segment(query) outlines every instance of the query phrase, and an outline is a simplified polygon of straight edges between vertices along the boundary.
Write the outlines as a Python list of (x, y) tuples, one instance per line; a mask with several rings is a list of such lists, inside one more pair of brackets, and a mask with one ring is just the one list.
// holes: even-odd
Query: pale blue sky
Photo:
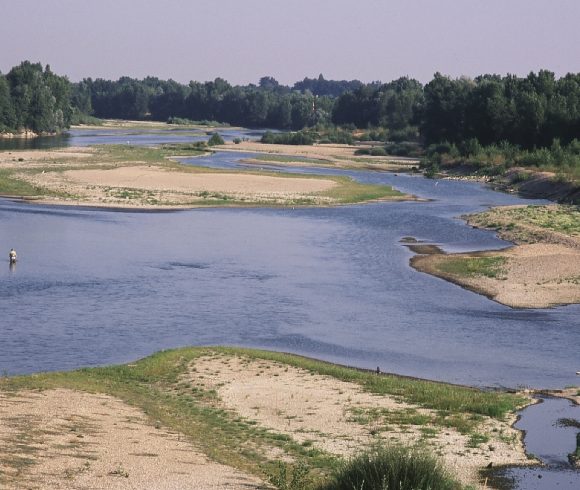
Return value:
[(519, 75), (545, 68), (562, 75), (568, 72), (580, 72), (580, 0), (574, 0), (261, 0), (156, 0), (0, 0), (0, 70), (4, 73), (24, 59), (50, 65), (54, 71), (76, 81), (86, 77), (115, 79), (123, 75), (141, 78), (150, 75), (186, 82), (211, 80), (219, 76), (233, 83), (255, 83), (264, 75), (274, 76), (283, 84), (322, 74), (329, 79), (391, 80), (405, 74), (425, 82), (437, 71), (454, 76), (475, 76), (482, 73), (515, 73)]

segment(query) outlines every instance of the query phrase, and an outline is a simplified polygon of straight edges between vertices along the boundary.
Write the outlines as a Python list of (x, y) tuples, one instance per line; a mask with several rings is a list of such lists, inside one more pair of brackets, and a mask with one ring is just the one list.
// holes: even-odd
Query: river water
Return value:
[[(329, 208), (265, 209), (201, 209), (173, 212), (130, 212), (35, 205), (0, 199), (0, 251), (15, 247), (21, 259), (15, 268), (0, 267), (0, 373), (17, 374), (128, 362), (162, 349), (190, 345), (234, 345), (282, 350), (345, 364), (437, 380), (487, 387), (525, 387), (557, 388), (578, 384), (580, 333), (580, 305), (537, 310), (515, 310), (409, 267), (410, 251), (399, 242), (405, 235), (436, 244), (448, 251), (495, 249), (509, 245), (487, 231), (468, 228), (458, 216), (498, 205), (535, 203), (511, 195), (494, 192), (479, 184), (459, 181), (435, 181), (412, 175), (299, 168), (298, 172), (348, 175), (361, 181), (388, 184), (431, 201), (370, 204)], [(228, 168), (240, 166), (240, 159), (248, 155), (221, 152), (193, 163)], [(68, 142), (75, 145), (117, 142), (105, 134), (92, 131), (73, 135)], [(148, 134), (139, 143), (154, 144), (160, 135)]]

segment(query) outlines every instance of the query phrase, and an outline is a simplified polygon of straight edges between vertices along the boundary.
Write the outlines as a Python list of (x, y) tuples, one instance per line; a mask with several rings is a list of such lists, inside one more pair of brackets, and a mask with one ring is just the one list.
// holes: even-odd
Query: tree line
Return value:
[(12, 132), (20, 130), (31, 130), (38, 133), (55, 133), (69, 127), (73, 110), (71, 103), (71, 85), (66, 77), (55, 75), (48, 65), (43, 69), (40, 63), (34, 64), (26, 61), (11, 69), (7, 75), (0, 74), (0, 132)]
[(425, 85), (411, 78), (403, 77), (387, 83), (325, 80), (323, 76), (305, 79), (290, 86), (283, 85), (271, 77), (262, 77), (257, 84), (233, 85), (220, 78), (206, 82), (193, 81), (188, 84), (148, 77), (140, 80), (124, 76), (116, 81), (88, 78), (74, 84), (38, 64), (24, 62), (5, 75), (0, 75), (0, 131), (12, 131), (24, 128), (40, 132), (54, 132), (65, 128), (79, 115), (90, 115), (100, 118), (139, 119), (186, 121), (215, 121), (249, 127), (263, 127), (287, 130), (297, 130), (314, 126), (364, 128), (381, 140), (396, 141), (416, 141), (428, 145), (441, 142), (458, 143), (473, 139), (484, 145), (506, 142), (523, 148), (550, 147), (555, 139), (566, 145), (580, 135), (580, 74), (571, 74), (558, 78), (551, 72), (543, 70), (525, 77), (485, 75), (474, 78), (451, 78), (438, 73)]

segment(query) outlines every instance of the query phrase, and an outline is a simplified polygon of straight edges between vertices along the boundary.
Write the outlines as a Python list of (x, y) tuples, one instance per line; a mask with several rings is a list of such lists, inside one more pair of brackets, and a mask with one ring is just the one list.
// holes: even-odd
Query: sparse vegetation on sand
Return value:
[(540, 308), (565, 304), (580, 303), (580, 209), (577, 205), (554, 205), (542, 206), (532, 205), (493, 208), (485, 212), (463, 217), (473, 226), (495, 230), (501, 238), (514, 242), (516, 246), (504, 250), (456, 254), (416, 255), (410, 262), (417, 269), (440, 277), (487, 296), (501, 303), (515, 307)]
[[(303, 391), (327, 389), (327, 379), (340, 390), (349, 390), (342, 397), (354, 398), (352, 404), (361, 403), (358, 393), (370, 393), (372, 400), (385, 398), (385, 403), (394, 404), (387, 425), (370, 427), (361, 422), (344, 420), (345, 427), (350, 427), (369, 444), (390, 436), (405, 437), (409, 434), (424, 434), (422, 451), (397, 448), (382, 450), (361, 459), (398, 475), (416, 471), (419, 479), (439, 466), (425, 451), (457, 449), (458, 440), (462, 440), (464, 456), (453, 454), (453, 458), (463, 458), (473, 467), (476, 452), (496, 457), (501, 453), (468, 445), (475, 434), (484, 433), (497, 444), (503, 444), (504, 430), (513, 431), (503, 418), (529, 401), (512, 393), (486, 392), (470, 388), (363, 371), (287, 354), (236, 348), (186, 348), (164, 351), (130, 364), (72, 371), (0, 378), (0, 395), (16, 400), (24, 394), (64, 389), (110, 395), (143, 412), (153, 426), (175, 431), (213, 460), (277, 483), (278, 488), (316, 488), (330, 483), (337, 468), (342, 468), (341, 457), (319, 443), (318, 438), (348, 442), (350, 437), (318, 433), (283, 409), (268, 405), (263, 408), (259, 398), (270, 394), (263, 392), (252, 399), (240, 395), (239, 402), (252, 404), (252, 413), (268, 410), (284, 420), (285, 430), (264, 422), (261, 417), (248, 414), (235, 404), (231, 406), (228, 389), (238, 389), (238, 383), (226, 380), (229, 374), (243, 374), (246, 381), (265, 379), (286, 386), (283, 390), (288, 399), (304, 396)], [(0, 458), (8, 468), (19, 465), (22, 454), (2, 454), (2, 434), (0, 430)], [(443, 432), (457, 434), (454, 445), (433, 446), (434, 437), (444, 436)], [(302, 387), (299, 394), (285, 384), (287, 374)], [(125, 461), (118, 461), (130, 478), (134, 472)], [(305, 486), (291, 487), (293, 476)], [(35, 465), (36, 450), (30, 454), (30, 466)], [(36, 436), (23, 433), (32, 446)], [(409, 402), (422, 413), (409, 411)], [(514, 444), (513, 454), (519, 455), (522, 451)], [(469, 472), (463, 479), (478, 477)], [(460, 488), (455, 485), (432, 488)], [(454, 482), (443, 475), (441, 481)], [(419, 416), (426, 413), (428, 421)], [(457, 429), (464, 423), (464, 431)]]
[(467, 216), (468, 222), (474, 226), (496, 230), (504, 237), (518, 243), (535, 243), (548, 240), (554, 242), (558, 237), (550, 236), (551, 232), (559, 235), (575, 237), (580, 236), (580, 205), (554, 205), (535, 205), (504, 207), (494, 208), (482, 213)]
[(0, 194), (41, 198), (45, 201), (79, 205), (135, 207), (145, 208), (215, 206), (308, 206), (346, 204), (375, 200), (401, 200), (413, 198), (384, 185), (361, 184), (347, 177), (292, 174), (259, 169), (236, 171), (213, 169), (200, 166), (179, 164), (175, 159), (181, 157), (192, 157), (207, 154), (208, 149), (205, 143), (163, 145), (152, 148), (128, 145), (103, 145), (78, 153), (72, 149), (39, 152), (31, 151), (18, 153), (27, 157), (15, 158), (17, 152), (0, 154), (0, 162), (5, 164), (0, 177)]

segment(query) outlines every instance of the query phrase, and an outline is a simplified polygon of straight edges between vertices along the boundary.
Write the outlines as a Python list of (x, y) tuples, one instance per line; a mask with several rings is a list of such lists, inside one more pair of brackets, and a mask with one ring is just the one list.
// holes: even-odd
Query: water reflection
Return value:
[(0, 138), (0, 151), (21, 150), (46, 149), (52, 149), (70, 146), (71, 135), (67, 133), (53, 136), (45, 136), (33, 138)]

